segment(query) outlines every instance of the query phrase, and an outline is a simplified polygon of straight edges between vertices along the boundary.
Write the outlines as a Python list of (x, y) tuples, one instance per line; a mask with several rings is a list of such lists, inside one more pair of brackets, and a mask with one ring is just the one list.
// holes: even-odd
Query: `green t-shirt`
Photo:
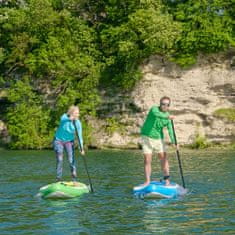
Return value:
[(142, 135), (155, 139), (164, 139), (163, 128), (166, 127), (167, 127), (170, 138), (172, 143), (174, 144), (175, 142), (174, 134), (173, 133), (173, 129), (171, 121), (168, 117), (169, 117), (169, 113), (167, 112), (162, 112), (159, 107), (155, 106), (153, 106), (150, 110), (144, 123), (141, 129), (141, 135)]

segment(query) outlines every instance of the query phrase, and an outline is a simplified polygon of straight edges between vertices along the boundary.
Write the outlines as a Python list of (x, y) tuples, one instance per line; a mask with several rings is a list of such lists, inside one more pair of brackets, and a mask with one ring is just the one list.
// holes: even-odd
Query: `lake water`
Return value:
[[(86, 194), (79, 198), (63, 200), (44, 200), (35, 197), (39, 188), (54, 181), (55, 175), (55, 159), (53, 151), (12, 151), (0, 150), (0, 234), (54, 234), (80, 234), (84, 235), (89, 234), (174, 234), (235, 234), (235, 205), (234, 201), (235, 195), (235, 151), (227, 150), (204, 150), (196, 151), (181, 149), (181, 156), (186, 186), (189, 190), (189, 194), (180, 199), (143, 200), (134, 198), (132, 194), (132, 187), (143, 182), (143, 158), (140, 151), (107, 150), (98, 151), (94, 150), (87, 153), (87, 162), (95, 193)], [(174, 182), (181, 184), (177, 159), (174, 152), (170, 152), (171, 178)], [(77, 157), (78, 175), (81, 182), (88, 183), (88, 181), (81, 157)], [(161, 176), (159, 162), (156, 157), (153, 162), (153, 179), (157, 179)], [(64, 158), (64, 180), (70, 180), (70, 175), (67, 160)]]

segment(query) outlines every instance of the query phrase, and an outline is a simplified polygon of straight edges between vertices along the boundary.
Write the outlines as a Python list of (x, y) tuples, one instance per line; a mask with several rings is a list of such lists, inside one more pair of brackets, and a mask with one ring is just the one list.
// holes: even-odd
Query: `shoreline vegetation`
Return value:
[[(227, 143), (218, 143), (206, 142), (202, 142), (200, 139), (200, 142), (195, 142), (191, 144), (185, 144), (183, 145), (179, 144), (180, 148), (180, 149), (185, 150), (214, 150), (218, 149), (223, 150), (235, 150), (235, 142)], [(108, 145), (106, 146), (86, 146), (86, 148), (85, 149), (90, 151), (95, 150), (121, 150), (141, 150), (141, 146), (139, 145), (130, 145), (122, 146), (112, 145)], [(32, 149), (10, 149), (7, 145), (1, 144), (0, 145), (0, 150), (16, 150), (33, 151), (37, 150), (38, 151), (51, 150), (52, 148), (48, 147), (50, 148), (36, 149), (38, 148)], [(167, 144), (167, 147), (170, 152), (174, 151), (176, 149), (171, 145)]]
[[(235, 9), (233, 1), (225, 0), (210, 1), (152, 0), (101, 1), (51, 0), (27, 0), (17, 1), (5, 0), (0, 2), (0, 103), (1, 107), (0, 120), (5, 126), (4, 133), (0, 133), (3, 137), (1, 141), (6, 137), (11, 140), (6, 144), (8, 149), (43, 149), (50, 148), (51, 141), (60, 116), (72, 104), (77, 104), (80, 108), (84, 131), (84, 142), (91, 146), (92, 129), (88, 121), (92, 118), (103, 118), (103, 114), (98, 112), (98, 107), (102, 102), (101, 91), (110, 88), (114, 95), (120, 91), (128, 93), (140, 82), (143, 75), (140, 70), (140, 65), (152, 55), (161, 55), (167, 60), (175, 63), (184, 68), (189, 68), (195, 64), (199, 55), (206, 55), (235, 50), (235, 32), (234, 21)], [(234, 121), (234, 110), (220, 110), (215, 113), (216, 116)], [(203, 148), (211, 146), (206, 140), (199, 136), (195, 141), (193, 148)], [(110, 119), (106, 126), (107, 132), (112, 132), (117, 126), (114, 119)], [(235, 58), (230, 65), (235, 67)]]

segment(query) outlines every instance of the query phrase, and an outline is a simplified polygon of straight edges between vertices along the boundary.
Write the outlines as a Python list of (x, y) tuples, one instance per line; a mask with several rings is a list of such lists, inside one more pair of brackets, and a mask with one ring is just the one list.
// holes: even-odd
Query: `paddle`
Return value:
[[(94, 192), (90, 176), (88, 170), (87, 164), (86, 161), (85, 156), (81, 154), (82, 156), (85, 168), (88, 178), (90, 186), (91, 191), (92, 193)], [(73, 124), (75, 128), (76, 136), (77, 134), (79, 148), (82, 153), (83, 150), (79, 136), (76, 124), (75, 125), (75, 120), (73, 120)]]
[[(180, 172), (183, 186), (185, 189), (185, 182), (184, 180), (182, 167), (180, 157), (179, 151), (180, 150), (176, 149), (176, 152), (178, 160)], [(177, 140), (175, 131), (174, 124), (173, 120), (171, 120), (173, 131), (175, 141), (175, 145), (177, 145)]]

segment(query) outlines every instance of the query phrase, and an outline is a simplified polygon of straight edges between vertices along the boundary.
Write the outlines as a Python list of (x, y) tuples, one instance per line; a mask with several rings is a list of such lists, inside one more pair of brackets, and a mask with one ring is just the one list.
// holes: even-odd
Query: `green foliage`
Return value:
[(113, 118), (107, 118), (106, 121), (106, 125), (105, 130), (110, 136), (115, 132), (117, 132), (121, 134), (124, 134), (125, 130), (125, 126), (120, 123), (115, 117), (111, 117)]
[(235, 142), (234, 140), (230, 147), (231, 149), (235, 150)]
[(154, 53), (167, 54), (172, 48), (180, 33), (180, 26), (177, 22), (175, 23), (170, 15), (166, 14), (162, 14), (160, 10), (153, 8), (151, 4), (146, 8), (141, 9), (142, 4), (136, 5), (136, 10), (128, 16), (126, 21), (119, 25), (110, 25), (106, 24), (100, 34), (102, 47), (102, 50), (106, 58), (106, 62), (107, 66), (104, 74), (105, 82), (108, 80), (126, 89), (131, 89), (141, 77), (138, 67), (141, 61)]
[(10, 143), (10, 147), (16, 149), (41, 149), (49, 146), (49, 144), (52, 139), (52, 135), (51, 131), (48, 126), (48, 124), (50, 117), (50, 112), (41, 105), (40, 98), (33, 92), (31, 87), (27, 78), (25, 78), (24, 81), (19, 81), (14, 84), (8, 95), (8, 99), (15, 104), (8, 108), (7, 119), (8, 130), (12, 140)]
[(235, 109), (231, 108), (223, 108), (216, 110), (214, 113), (215, 116), (218, 117), (227, 119), (228, 121), (235, 122)]
[[(16, 105), (8, 105), (7, 125), (12, 138), (11, 148), (42, 148), (50, 145), (50, 141), (60, 116), (72, 104), (78, 104), (80, 108), (82, 119), (87, 115), (96, 115), (96, 108), (100, 101), (98, 88), (109, 86), (127, 91), (133, 88), (142, 76), (139, 66), (149, 56), (156, 53), (164, 56), (183, 66), (194, 64), (199, 53), (213, 53), (225, 50), (235, 46), (234, 1), (228, 0), (195, 1), (165, 0), (128, 0), (124, 1), (114, 0), (102, 1), (88, 0), (3, 0), (0, 5), (0, 84), (4, 89), (5, 85), (9, 92), (8, 100)], [(108, 129), (110, 133), (120, 126), (114, 121), (108, 121)], [(87, 141), (89, 142), (90, 131), (88, 126), (84, 123)]]
[(207, 53), (214, 53), (220, 51), (226, 50), (230, 46), (235, 46), (234, 33), (234, 26), (233, 22), (234, 10), (234, 3), (231, 1), (218, 0), (206, 1), (198, 1), (190, 0), (188, 1), (169, 1), (168, 10), (173, 14), (176, 21), (181, 22), (183, 30), (181, 36), (180, 40), (176, 43), (175, 51), (172, 55), (175, 61), (183, 66), (187, 66), (195, 63), (197, 54), (200, 52)]
[(210, 147), (212, 144), (213, 143), (209, 143), (205, 136), (200, 133), (200, 123), (197, 123), (196, 125), (196, 129), (195, 138), (192, 144), (189, 144), (189, 147), (193, 149), (202, 149)]
[(205, 137), (198, 134), (197, 134), (195, 139), (194, 141), (190, 146), (191, 148), (196, 149), (204, 149), (209, 147), (210, 145)]
[[(97, 88), (99, 82), (99, 78), (101, 63), (98, 59), (100, 54), (96, 48), (96, 32), (87, 25), (85, 21), (71, 15), (69, 11), (65, 9), (57, 12), (49, 0), (30, 0), (27, 7), (17, 8), (4, 8), (0, 9), (0, 26), (4, 35), (0, 39), (2, 47), (0, 51), (0, 70), (4, 72), (3, 81), (10, 81), (9, 95), (8, 100), (17, 104), (8, 108), (7, 122), (12, 141), (11, 148), (41, 148), (49, 146), (55, 126), (58, 122), (60, 115), (67, 110), (68, 106), (75, 103), (79, 105), (82, 116), (87, 115), (95, 115), (95, 110), (96, 106), (99, 102), (99, 98)], [(24, 77), (27, 77), (27, 82), (24, 81)], [(39, 98), (40, 102), (36, 102)]]

